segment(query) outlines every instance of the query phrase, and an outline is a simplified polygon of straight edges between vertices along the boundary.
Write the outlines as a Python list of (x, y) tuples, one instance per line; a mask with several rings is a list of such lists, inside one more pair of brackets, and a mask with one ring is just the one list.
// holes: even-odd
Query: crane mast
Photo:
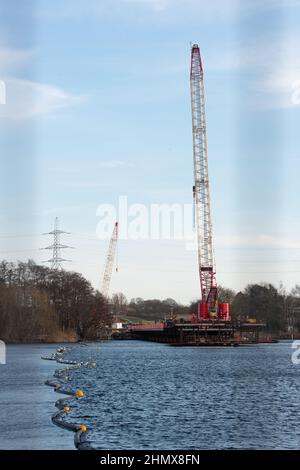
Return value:
[(193, 44), (191, 51), (191, 60), (190, 79), (192, 122), (193, 144), (194, 178), (193, 195), (195, 207), (198, 253), (198, 259), (201, 297), (201, 301), (198, 307), (198, 320), (207, 319), (224, 318), (225, 314), (222, 310), (230, 312), (226, 306), (219, 309), (218, 302), (218, 292), (216, 284), (213, 251), (211, 211), (209, 181), (208, 164), (206, 122), (203, 67), (200, 52), (199, 45)]
[(115, 222), (115, 223), (112, 235), (110, 241), (104, 271), (101, 291), (102, 295), (106, 298), (108, 297), (109, 288), (111, 279), (113, 266), (116, 252), (118, 237), (118, 222)]

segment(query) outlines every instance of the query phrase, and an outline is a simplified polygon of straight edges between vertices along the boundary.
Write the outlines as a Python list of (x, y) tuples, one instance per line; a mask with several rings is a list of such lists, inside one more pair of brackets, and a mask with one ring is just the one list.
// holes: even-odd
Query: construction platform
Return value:
[(255, 344), (263, 342), (273, 342), (272, 338), (268, 337), (264, 333), (266, 326), (264, 323), (251, 323), (213, 320), (215, 321), (205, 321), (197, 323), (177, 323), (170, 321), (148, 325), (132, 325), (113, 335), (113, 339), (136, 339), (155, 342), (166, 343), (176, 346), (236, 346), (244, 344)]

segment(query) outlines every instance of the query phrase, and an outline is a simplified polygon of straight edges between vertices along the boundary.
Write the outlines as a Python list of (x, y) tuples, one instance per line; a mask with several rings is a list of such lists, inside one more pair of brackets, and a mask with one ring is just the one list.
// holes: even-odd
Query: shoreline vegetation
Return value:
[[(14, 263), (3, 260), (0, 264), (0, 339), (9, 344), (52, 343), (74, 343), (80, 341), (104, 340), (110, 337), (112, 322), (117, 321), (125, 323), (151, 323), (169, 318), (180, 320), (189, 320), (191, 313), (197, 311), (197, 301), (192, 302), (188, 305), (181, 305), (171, 298), (162, 300), (156, 299), (145, 300), (139, 297), (131, 299), (129, 303), (123, 293), (113, 294), (109, 302), (79, 273), (61, 270), (53, 270), (47, 267), (38, 265), (32, 260)], [(296, 338), (300, 336), (300, 317), (296, 314), (300, 307), (300, 286), (296, 285), (288, 294), (282, 285), (277, 290), (272, 284), (262, 283), (260, 284), (250, 284), (241, 292), (236, 293), (231, 289), (219, 287), (220, 302), (229, 302), (233, 320), (246, 320), (250, 318), (267, 323), (267, 331), (281, 338), (289, 338), (292, 331)]]
[(80, 274), (62, 270), (53, 270), (44, 266), (39, 266), (30, 260), (26, 262), (11, 263), (3, 260), (0, 264), (0, 339), (8, 343), (28, 343), (73, 342), (83, 340), (91, 340), (104, 339), (111, 324), (111, 316), (109, 312), (107, 303), (102, 295), (92, 287), (90, 283)]

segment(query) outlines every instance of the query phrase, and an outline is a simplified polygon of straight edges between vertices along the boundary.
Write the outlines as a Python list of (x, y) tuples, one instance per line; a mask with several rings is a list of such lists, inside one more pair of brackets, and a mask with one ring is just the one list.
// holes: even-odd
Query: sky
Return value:
[[(63, 257), (72, 261), (64, 263), (65, 269), (81, 272), (99, 289), (109, 241), (100, 231), (105, 206), (119, 207), (119, 197), (127, 198), (129, 213), (120, 225), (136, 223), (139, 209), (143, 216), (142, 229), (151, 224), (148, 217), (154, 204), (192, 206), (193, 166), (189, 76), (191, 43), (200, 45), (204, 69), (210, 186), (217, 279), (219, 284), (239, 291), (249, 283), (269, 282), (278, 287), (281, 281), (289, 291), (300, 280), (299, 197), (300, 151), (300, 54), (300, 0), (256, 0), (101, 0), (51, 0), (0, 0), (0, 84), (5, 84), (6, 104), (0, 104), (0, 149), (1, 169), (0, 204), (0, 256), (11, 261), (33, 259), (39, 263), (51, 258), (51, 252), (40, 249), (51, 244), (51, 236), (42, 234), (52, 230), (55, 216), (59, 218), (60, 228), (70, 233), (62, 236), (62, 243), (74, 247), (62, 252)], [(172, 297), (179, 302), (188, 302), (199, 297), (197, 254), (186, 239), (163, 238), (153, 239), (144, 233), (139, 238), (131, 224), (131, 232), (121, 234), (117, 254), (118, 272), (113, 271), (110, 292), (123, 292), (127, 297), (160, 298)], [(187, 228), (194, 233), (191, 219)], [(107, 234), (113, 229), (108, 223)]]

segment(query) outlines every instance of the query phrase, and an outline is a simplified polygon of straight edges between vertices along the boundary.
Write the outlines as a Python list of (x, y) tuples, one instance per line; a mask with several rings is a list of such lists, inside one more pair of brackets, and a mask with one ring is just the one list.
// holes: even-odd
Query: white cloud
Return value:
[[(286, 108), (293, 107), (300, 104), (299, 100), (300, 92), (300, 68), (281, 70), (269, 74), (259, 80), (253, 85), (258, 93), (258, 98), (255, 104), (260, 102), (260, 106), (266, 109), (281, 108)], [(263, 101), (261, 101), (261, 96), (263, 96)]]
[[(44, 2), (40, 8), (38, 5), (38, 14), (54, 19), (90, 17), (97, 18), (102, 18), (108, 15), (116, 15), (119, 11), (123, 12), (123, 9), (142, 7), (148, 10), (152, 10), (159, 13), (174, 11), (179, 10), (185, 15), (194, 15), (195, 12), (201, 13), (202, 18), (216, 22), (216, 20), (222, 21), (231, 20), (236, 17), (253, 15), (258, 14), (263, 11), (278, 10), (285, 8), (294, 7), (299, 5), (299, 0), (285, 0), (284, 5), (282, 0), (196, 0), (101, 0), (89, 0), (87, 3), (86, 0), (54, 0), (50, 3)], [(56, 12), (59, 11), (59, 16)]]
[[(243, 34), (241, 37), (242, 39), (238, 42), (231, 44), (230, 50), (223, 50), (221, 56), (218, 50), (213, 57), (212, 53), (207, 59), (209, 69), (222, 70), (242, 69), (241, 70), (269, 69), (272, 67), (279, 70), (293, 67), (294, 66), (300, 66), (300, 57), (298, 51), (298, 47), (300, 39), (300, 35), (299, 31), (290, 31), (284, 30), (283, 32), (275, 35), (262, 35), (264, 36), (252, 35), (249, 43), (243, 42)], [(245, 41), (249, 37), (245, 35)]]
[(84, 211), (87, 209), (94, 207), (94, 205), (92, 204), (81, 204), (77, 205), (72, 205), (61, 207), (56, 207), (52, 208), (44, 209), (39, 212), (36, 213), (37, 216), (43, 216), (41, 217), (53, 215), (54, 216), (59, 214), (68, 213), (76, 213)]
[(216, 18), (223, 20), (237, 16), (246, 16), (256, 14), (263, 11), (276, 10), (291, 7), (295, 7), (300, 5), (299, 0), (285, 0), (284, 5), (282, 0), (210, 0), (209, 2), (206, 0), (115, 0), (116, 3), (130, 4), (144, 6), (157, 11), (172, 10), (182, 8), (186, 11), (190, 11), (192, 14), (196, 11), (201, 13), (207, 20), (208, 16), (212, 19), (216, 20)]
[(261, 65), (263, 72), (254, 82), (253, 87), (258, 93), (258, 98), (260, 101), (262, 94), (264, 97), (263, 105), (268, 108), (285, 108), (294, 106), (296, 104), (293, 99), (295, 92), (295, 88), (300, 79), (300, 58), (298, 50), (298, 46), (300, 42), (300, 33), (289, 33), (277, 38), (273, 43), (273, 47), (269, 49), (268, 55), (265, 55), (265, 65)]
[(279, 236), (277, 237), (272, 235), (266, 234), (260, 234), (258, 235), (249, 236), (237, 235), (224, 235), (215, 237), (216, 245), (226, 247), (230, 247), (234, 248), (239, 247), (248, 247), (264, 248), (268, 249), (272, 248), (281, 249), (300, 249), (300, 241), (296, 239), (285, 238)]
[(16, 49), (8, 47), (0, 47), (0, 73), (1, 75), (5, 74), (22, 66), (30, 59), (32, 55), (32, 51), (28, 50)]
[(105, 161), (100, 161), (96, 164), (100, 167), (103, 168), (112, 169), (120, 167), (128, 166), (132, 166), (131, 165), (124, 161), (120, 160), (109, 160)]
[[(138, 5), (142, 5), (150, 7), (157, 11), (161, 11), (167, 9), (165, 8), (170, 7), (170, 0), (120, 0), (124, 3), (130, 3)], [(173, 2), (173, 4), (175, 3), (179, 3), (177, 2)]]
[(300, 42), (300, 32), (286, 31), (276, 35), (264, 37), (252, 37), (250, 45), (243, 42), (232, 44), (230, 49), (224, 51), (220, 58), (217, 55), (213, 56), (208, 56), (206, 61), (208, 70), (226, 71), (231, 72), (238, 73), (237, 78), (241, 77), (245, 93), (243, 101), (249, 106), (256, 109), (288, 108), (299, 104), (300, 58), (298, 50), (298, 46)]
[(24, 79), (12, 77), (12, 73), (16, 70), (21, 68), (28, 63), (32, 58), (33, 51), (28, 49), (18, 49), (6, 46), (0, 46), (0, 74), (1, 84), (4, 86), (6, 95), (6, 103), (0, 106), (0, 118), (10, 120), (21, 120), (49, 114), (53, 113), (59, 109), (76, 104), (82, 101), (83, 97), (73, 95), (55, 86), (39, 83)]
[(32, 81), (14, 78), (8, 78), (4, 80), (6, 87), (6, 104), (0, 106), (0, 118), (3, 118), (11, 120), (20, 120), (32, 118), (53, 113), (62, 108), (76, 104), (77, 104), (83, 101), (83, 97), (72, 95), (57, 87), (50, 85), (38, 83)]

